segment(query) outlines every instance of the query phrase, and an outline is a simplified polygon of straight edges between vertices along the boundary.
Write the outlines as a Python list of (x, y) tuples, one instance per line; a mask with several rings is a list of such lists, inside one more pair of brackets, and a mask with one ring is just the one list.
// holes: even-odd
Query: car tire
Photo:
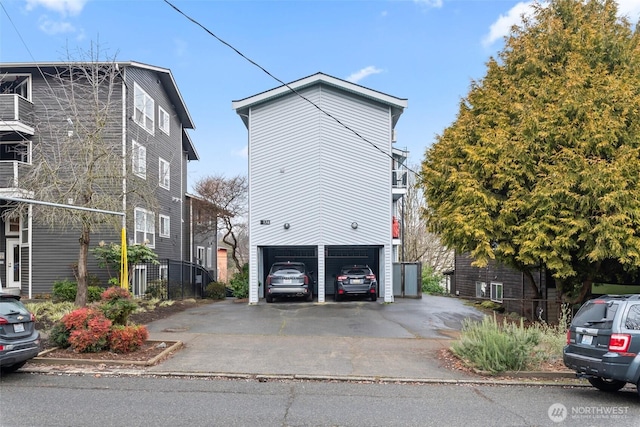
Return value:
[(594, 377), (592, 378), (588, 378), (588, 380), (592, 386), (602, 391), (609, 392), (615, 392), (621, 389), (625, 386), (626, 382), (624, 381), (607, 379), (600, 377)]
[(373, 302), (377, 301), (377, 295), (376, 293), (372, 293), (370, 298)]
[(273, 301), (273, 296), (271, 295), (267, 295), (266, 298), (266, 302), (268, 303), (272, 303)]
[(1, 367), (0, 370), (4, 373), (12, 373), (16, 371), (26, 364), (26, 361), (23, 361), (12, 365), (6, 366)]
[(334, 300), (335, 302), (339, 302), (340, 300), (341, 299), (339, 294), (338, 293), (334, 293)]

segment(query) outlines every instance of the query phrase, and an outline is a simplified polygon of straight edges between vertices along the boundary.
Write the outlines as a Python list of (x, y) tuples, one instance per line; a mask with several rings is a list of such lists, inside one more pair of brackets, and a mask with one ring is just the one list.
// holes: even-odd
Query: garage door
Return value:
[(342, 266), (349, 265), (368, 265), (379, 278), (379, 255), (381, 246), (326, 246), (325, 269), (325, 295), (333, 295), (334, 291), (334, 284), (335, 276), (339, 271)]

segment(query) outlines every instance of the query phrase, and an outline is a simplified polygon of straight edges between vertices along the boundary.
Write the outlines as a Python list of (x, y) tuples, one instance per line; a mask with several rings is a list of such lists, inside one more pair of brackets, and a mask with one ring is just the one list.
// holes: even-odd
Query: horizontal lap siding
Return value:
[[(323, 86), (322, 95), (323, 109), (340, 121), (343, 125), (327, 115), (322, 114), (320, 165), (322, 186), (320, 191), (321, 209), (321, 221), (319, 225), (323, 230), (322, 243), (326, 245), (383, 245), (391, 242), (391, 202), (390, 117), (389, 108), (362, 98), (343, 93)], [(353, 221), (359, 224), (355, 230), (351, 226)], [(363, 138), (355, 136), (354, 131)]]
[[(183, 200), (186, 186), (183, 174), (182, 126), (165, 90), (155, 72), (130, 66), (126, 71), (128, 91), (127, 103), (128, 107), (127, 140), (127, 150), (131, 150), (132, 139), (146, 147), (147, 165), (146, 184), (153, 193), (156, 201), (155, 211), (155, 251), (161, 259), (167, 258), (181, 260), (183, 244), (182, 203), (173, 200)], [(134, 113), (133, 101), (134, 97), (134, 81), (154, 100), (154, 135), (150, 134), (131, 119)], [(170, 163), (170, 190), (159, 186), (159, 157)], [(159, 129), (159, 105), (170, 115), (170, 134), (167, 135)], [(170, 237), (159, 237), (159, 214), (170, 216)], [(132, 216), (128, 222), (129, 240), (133, 239), (135, 230)], [(149, 210), (150, 206), (137, 206), (132, 200), (128, 207), (130, 214), (136, 206)], [(141, 180), (141, 178), (134, 176), (133, 180)]]
[[(319, 113), (317, 109), (296, 95), (291, 95), (275, 102), (251, 109), (250, 148), (251, 233), (252, 245), (301, 245), (318, 244), (320, 233), (319, 225), (321, 201), (319, 197), (320, 174), (318, 158), (320, 126)], [(317, 89), (303, 91), (303, 95), (314, 102), (319, 102), (319, 93)], [(269, 220), (271, 225), (259, 225), (260, 220)], [(284, 230), (284, 223), (290, 223), (290, 230)]]

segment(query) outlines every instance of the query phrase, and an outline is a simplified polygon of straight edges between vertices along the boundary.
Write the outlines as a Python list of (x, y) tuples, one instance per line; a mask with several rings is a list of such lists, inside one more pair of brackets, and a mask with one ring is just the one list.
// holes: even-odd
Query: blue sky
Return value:
[[(249, 1), (169, 0), (178, 8), (284, 82), (289, 82), (320, 72), (355, 82), (366, 87), (408, 100), (408, 106), (397, 125), (398, 147), (410, 150), (409, 164), (418, 165), (437, 135), (455, 120), (460, 99), (467, 94), (471, 81), (484, 77), (486, 61), (502, 49), (502, 41), (511, 25), (519, 22), (519, 17), (530, 10), (530, 3), (511, 0), (330, 0)], [(102, 49), (119, 60), (142, 62), (171, 70), (196, 126), (190, 133), (201, 160), (189, 164), (189, 183), (213, 175), (233, 176), (247, 173), (247, 131), (230, 103), (278, 86), (278, 82), (179, 14), (163, 0), (0, 0), (0, 62), (45, 62), (66, 60), (67, 51), (87, 50), (91, 43), (98, 43)], [(640, 0), (618, 0), (621, 12), (635, 23), (640, 15)]]

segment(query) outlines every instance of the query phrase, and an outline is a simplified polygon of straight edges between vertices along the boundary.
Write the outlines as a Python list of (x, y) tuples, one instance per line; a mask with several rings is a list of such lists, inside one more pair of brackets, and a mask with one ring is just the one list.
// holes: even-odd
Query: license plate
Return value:
[(582, 344), (591, 345), (593, 340), (593, 336), (589, 335), (583, 335), (582, 338), (581, 342)]
[(363, 280), (361, 279), (351, 279), (351, 284), (362, 284), (363, 282)]
[(290, 284), (292, 283), (292, 279), (283, 279), (283, 284)]
[(18, 323), (14, 324), (14, 332), (16, 333), (23, 332), (25, 331), (24, 324), (22, 323)]

